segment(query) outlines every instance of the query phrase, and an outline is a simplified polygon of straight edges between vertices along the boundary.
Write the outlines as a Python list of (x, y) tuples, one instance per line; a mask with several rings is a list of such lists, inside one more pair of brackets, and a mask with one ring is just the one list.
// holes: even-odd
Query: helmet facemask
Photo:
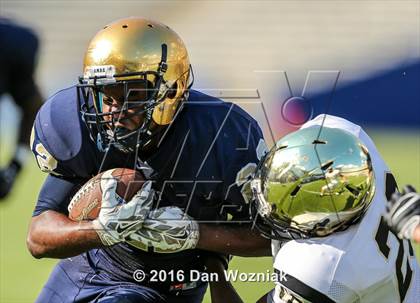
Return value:
[(286, 240), (308, 238), (310, 237), (310, 235), (292, 226), (291, 221), (284, 217), (279, 217), (273, 218), (273, 213), (275, 213), (272, 208), (276, 206), (267, 202), (264, 196), (262, 186), (262, 180), (267, 177), (264, 175), (268, 173), (266, 165), (267, 165), (267, 161), (270, 161), (268, 152), (263, 159), (262, 158), (257, 168), (254, 177), (251, 183), (251, 189), (254, 197), (250, 204), (251, 217), (253, 220), (253, 225), (261, 234), (263, 236), (269, 239), (284, 241)]
[[(165, 81), (165, 73), (167, 69), (166, 56), (167, 48), (166, 44), (162, 44), (162, 56), (157, 71), (146, 71), (115, 74), (112, 66), (92, 67), (86, 71), (84, 76), (79, 78), (78, 93), (79, 98), (83, 98), (82, 112), (83, 118), (90, 132), (92, 139), (96, 139), (99, 150), (105, 151), (112, 145), (124, 152), (134, 152), (148, 145), (152, 139), (153, 115), (156, 106), (163, 106), (164, 101), (173, 98), (178, 93), (177, 81)], [(187, 98), (190, 85), (184, 91), (182, 95), (177, 97), (181, 101)], [(128, 122), (132, 125), (129, 128), (122, 126)], [(131, 120), (136, 120), (137, 125), (133, 127)], [(104, 112), (104, 107), (113, 109)], [(190, 74), (191, 68), (185, 72)], [(181, 77), (186, 76), (182, 73)]]

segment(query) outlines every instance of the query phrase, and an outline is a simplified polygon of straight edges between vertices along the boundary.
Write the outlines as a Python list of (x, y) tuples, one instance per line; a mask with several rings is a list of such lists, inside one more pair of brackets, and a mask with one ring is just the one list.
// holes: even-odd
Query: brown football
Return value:
[(102, 198), (101, 177), (105, 174), (109, 174), (118, 180), (116, 192), (118, 196), (122, 198), (125, 201), (129, 201), (142, 186), (145, 181), (145, 179), (142, 173), (135, 170), (124, 168), (116, 168), (100, 173), (85, 183), (73, 197), (69, 205), (69, 218), (74, 221), (93, 220), (98, 217), (101, 207)]

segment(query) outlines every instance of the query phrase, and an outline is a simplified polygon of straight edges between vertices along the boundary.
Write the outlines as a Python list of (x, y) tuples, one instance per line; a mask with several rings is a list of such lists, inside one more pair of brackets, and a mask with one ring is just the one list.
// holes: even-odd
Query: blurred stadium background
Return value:
[[(42, 44), (39, 58), (38, 79), (43, 92), (47, 97), (61, 88), (74, 84), (81, 72), (82, 60), (87, 43), (99, 28), (115, 19), (132, 15), (139, 15), (160, 21), (170, 26), (182, 36), (188, 48), (195, 73), (195, 88), (240, 104), (259, 120), (269, 146), (282, 135), (297, 127), (289, 122), (298, 122), (307, 117), (325, 111), (343, 116), (363, 126), (373, 138), (383, 156), (395, 174), (399, 185), (410, 183), (420, 187), (420, 1), (166, 1), (44, 1), (0, 0), (0, 15), (11, 19), (33, 28), (39, 35)], [(35, 260), (27, 253), (25, 242), (27, 227), (40, 185), (45, 177), (36, 167), (33, 160), (22, 172), (14, 191), (7, 200), (0, 203), (0, 302), (33, 302), (56, 260)], [(7, 160), (19, 115), (6, 95), (0, 105), (0, 164)], [(233, 258), (232, 267), (244, 272), (264, 272), (271, 267), (271, 258)], [(234, 284), (246, 302), (253, 302), (273, 286), (269, 283), (248, 283)], [(300, 102), (285, 103), (291, 96), (303, 96)], [(281, 112), (287, 112), (287, 122)]]

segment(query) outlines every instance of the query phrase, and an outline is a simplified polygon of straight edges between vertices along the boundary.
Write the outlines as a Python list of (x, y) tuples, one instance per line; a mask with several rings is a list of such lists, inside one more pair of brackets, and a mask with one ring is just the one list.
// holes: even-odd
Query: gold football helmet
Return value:
[(262, 233), (269, 237), (281, 239), (300, 238), (324, 236), (347, 227), (357, 221), (368, 207), (374, 194), (375, 182), (370, 155), (367, 149), (355, 136), (341, 129), (322, 127), (311, 127), (301, 129), (286, 136), (278, 142), (266, 155), (259, 165), (251, 185), (254, 197), (251, 207), (255, 223)]
[[(116, 145), (121, 151), (132, 152), (136, 147), (146, 145), (150, 139), (153, 127), (157, 125), (167, 125), (173, 120), (178, 107), (181, 101), (187, 98), (191, 69), (186, 47), (180, 37), (166, 25), (153, 21), (136, 17), (120, 19), (102, 28), (93, 38), (90, 42), (84, 59), (83, 76), (79, 77), (79, 95), (84, 97), (84, 118), (93, 136), (97, 138), (99, 146), (105, 149), (111, 144)], [(115, 87), (119, 91), (117, 100), (121, 105), (120, 109), (106, 112), (103, 111), (104, 98), (108, 98), (106, 92), (115, 91)], [(122, 119), (130, 118), (130, 115), (142, 115), (142, 122), (138, 128), (129, 130), (115, 125)], [(126, 114), (129, 109), (131, 114)]]

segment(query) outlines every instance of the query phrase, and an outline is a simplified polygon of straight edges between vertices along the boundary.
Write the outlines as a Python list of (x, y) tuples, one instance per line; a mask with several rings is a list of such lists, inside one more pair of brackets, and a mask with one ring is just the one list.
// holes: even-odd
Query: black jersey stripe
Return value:
[[(333, 300), (324, 294), (309, 286), (304, 283), (296, 278), (286, 273), (285, 278), (286, 279), (282, 279), (281, 284), (288, 289), (297, 294), (303, 298), (313, 303), (336, 303)], [(280, 271), (276, 269), (274, 270), (277, 275), (281, 275)]]

